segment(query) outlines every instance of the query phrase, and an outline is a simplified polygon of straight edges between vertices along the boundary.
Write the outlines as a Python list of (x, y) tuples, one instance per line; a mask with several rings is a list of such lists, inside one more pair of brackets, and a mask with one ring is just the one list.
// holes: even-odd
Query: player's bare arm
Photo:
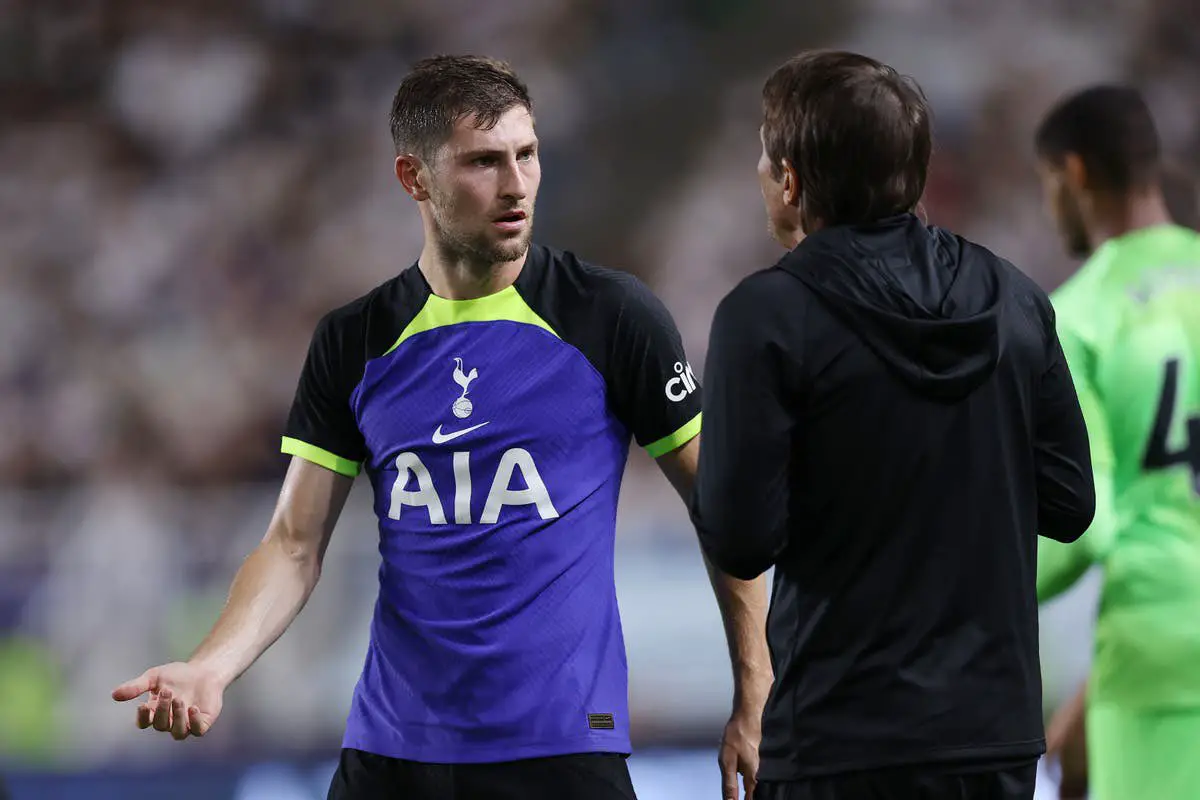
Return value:
[(137, 726), (170, 733), (176, 740), (205, 735), (220, 714), (224, 691), (280, 637), (304, 606), (318, 580), (329, 540), (354, 480), (300, 458), (293, 458), (284, 480), (277, 506), (262, 542), (246, 559), (233, 581), (228, 600), (213, 629), (188, 661), (158, 665), (113, 690), (113, 700), (127, 701), (150, 695), (137, 709)]
[[(734, 673), (734, 695), (733, 712), (724, 732), (719, 759), (722, 775), (723, 797), (737, 797), (737, 774), (741, 772), (748, 796), (752, 792), (758, 768), (758, 746), (760, 742), (762, 713), (773, 679), (765, 633), (768, 599), (765, 574), (750, 580), (742, 580), (719, 571), (705, 555), (704, 559), (721, 614)], [(698, 435), (683, 446), (656, 459), (660, 468), (686, 503), (690, 502), (698, 470), (700, 439)]]

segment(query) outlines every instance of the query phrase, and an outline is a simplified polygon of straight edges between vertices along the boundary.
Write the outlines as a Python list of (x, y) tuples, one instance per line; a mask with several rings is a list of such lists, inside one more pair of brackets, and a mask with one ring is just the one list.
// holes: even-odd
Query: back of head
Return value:
[(474, 126), (482, 130), (491, 130), (508, 109), (521, 106), (532, 112), (532, 102), (527, 88), (506, 62), (478, 56), (441, 55), (419, 61), (402, 82), (394, 98), (390, 115), (391, 132), (398, 154), (413, 154), (427, 161), (449, 137), (456, 122), (472, 116)]
[(860, 54), (836, 51), (808, 51), (789, 60), (771, 76), (763, 88), (763, 141), (777, 180), (785, 158), (794, 167), (798, 178), (803, 229), (810, 232), (817, 227), (868, 223), (913, 210), (923, 194), (932, 146), (930, 108), (919, 86), (889, 66)]
[(1099, 85), (1069, 95), (1052, 108), (1036, 130), (1035, 141), (1038, 157), (1059, 168), (1068, 154), (1075, 154), (1082, 162), (1087, 174), (1089, 189), (1117, 194), (1127, 194), (1155, 186), (1160, 168), (1160, 146), (1158, 132), (1147, 104), (1136, 88), (1119, 85)]

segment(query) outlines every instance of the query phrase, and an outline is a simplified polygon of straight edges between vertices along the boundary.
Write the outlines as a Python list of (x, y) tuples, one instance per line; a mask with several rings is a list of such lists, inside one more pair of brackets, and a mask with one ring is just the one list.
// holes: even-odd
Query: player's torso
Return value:
[(369, 453), (364, 466), (372, 485), (380, 533), (380, 595), (372, 628), (372, 642), (347, 729), (348, 745), (429, 762), (493, 760), (625, 746), (625, 730), (592, 730), (588, 713), (625, 716), (625, 662), (613, 580), (613, 553), (617, 500), (631, 434), (611, 411), (605, 379), (582, 352), (561, 338), (511, 288), (479, 301), (451, 302), (431, 295), (389, 352), (368, 361), (350, 401)]
[(1072, 359), (1071, 370), (1082, 374), (1097, 393), (1106, 417), (1114, 458), (1116, 493), (1124, 514), (1150, 513), (1156, 507), (1174, 506), (1189, 520), (1197, 513), (1200, 471), (1200, 446), (1190, 434), (1200, 413), (1200, 237), (1179, 227), (1141, 231), (1111, 242), (1083, 267), (1079, 275), (1055, 295), (1061, 333)]
[[(452, 639), (458, 626), (503, 619), (544, 601), (539, 596), (553, 577), (611, 553), (616, 500), (627, 451), (628, 433), (609, 411), (604, 380), (582, 353), (561, 339), (528, 308), (504, 319), (479, 319), (499, 314), (467, 314), (459, 320), (406, 334), (390, 352), (367, 363), (363, 380), (351, 399), (370, 455), (365, 467), (372, 483), (383, 557), (382, 600), (400, 614), (422, 615), (424, 624), (443, 627)], [(431, 296), (429, 304), (447, 303)]]
[(1200, 618), (1200, 239), (1179, 228), (1144, 233), (1122, 244), (1093, 293), (1080, 293), (1068, 315), (1089, 318), (1091, 345), (1089, 363), (1071, 367), (1087, 369), (1105, 413), (1113, 448), (1115, 501), (1118, 518), (1115, 544), (1104, 563), (1105, 583), (1097, 651), (1118, 680), (1134, 674), (1137, 681), (1159, 682), (1160, 688), (1146, 687), (1147, 697), (1174, 693), (1200, 702), (1200, 671), (1191, 679), (1177, 667), (1200, 656), (1200, 628), (1183, 620)]

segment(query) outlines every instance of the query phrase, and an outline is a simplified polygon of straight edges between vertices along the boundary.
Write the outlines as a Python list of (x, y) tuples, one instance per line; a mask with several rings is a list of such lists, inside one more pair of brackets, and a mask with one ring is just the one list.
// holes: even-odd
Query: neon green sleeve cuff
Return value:
[(297, 439), (286, 437), (282, 437), (281, 452), (301, 458), (330, 470), (348, 477), (355, 477), (361, 471), (361, 463), (338, 456), (328, 451)]
[(701, 413), (698, 414), (674, 432), (646, 446), (645, 451), (653, 458), (657, 458), (681, 447), (701, 432)]

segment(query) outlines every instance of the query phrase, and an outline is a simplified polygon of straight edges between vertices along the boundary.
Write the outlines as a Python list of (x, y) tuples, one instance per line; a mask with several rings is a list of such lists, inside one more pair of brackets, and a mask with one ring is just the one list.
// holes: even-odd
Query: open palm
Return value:
[(170, 732), (176, 740), (186, 739), (189, 735), (199, 737), (207, 733), (219, 715), (223, 704), (223, 695), (226, 685), (215, 673), (201, 666), (184, 662), (174, 662), (149, 669), (140, 676), (117, 687), (112, 694), (114, 700), (124, 702), (136, 699), (148, 693), (150, 697), (137, 708), (137, 726), (142, 729), (153, 727), (156, 731)]

